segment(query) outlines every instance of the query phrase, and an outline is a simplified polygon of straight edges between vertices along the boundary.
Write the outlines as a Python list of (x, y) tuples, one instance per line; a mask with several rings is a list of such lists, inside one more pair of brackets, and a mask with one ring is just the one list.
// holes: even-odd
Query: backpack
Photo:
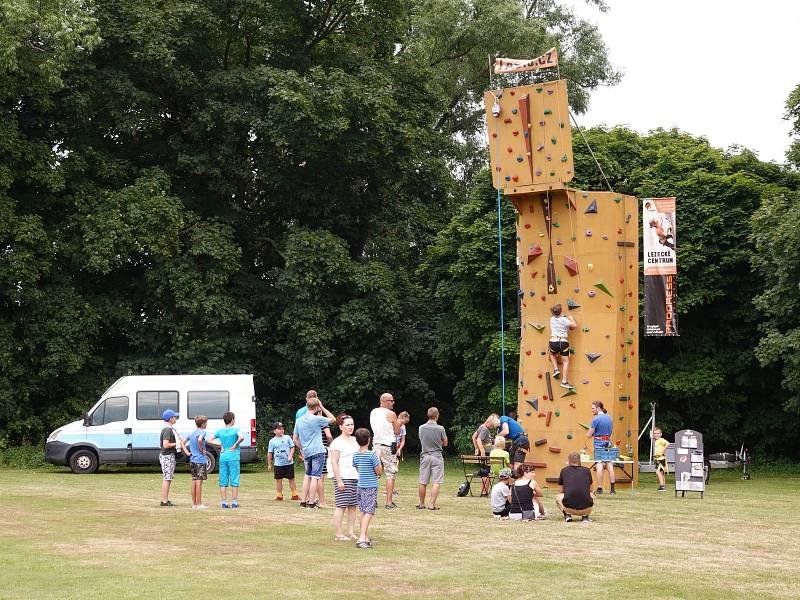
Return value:
[(457, 497), (465, 497), (469, 494), (470, 490), (470, 481), (464, 481), (459, 487), (457, 491)]

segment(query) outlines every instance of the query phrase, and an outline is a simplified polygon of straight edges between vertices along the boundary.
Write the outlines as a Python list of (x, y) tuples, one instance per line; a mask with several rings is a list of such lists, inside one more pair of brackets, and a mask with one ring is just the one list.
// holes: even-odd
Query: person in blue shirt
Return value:
[[(301, 507), (316, 508), (315, 500), (326, 457), (325, 447), (322, 440), (323, 432), (321, 427), (335, 423), (335, 416), (323, 406), (319, 398), (312, 397), (307, 399), (307, 412), (296, 422), (293, 437), (294, 444), (301, 448), (305, 463), (305, 472), (301, 502)], [(321, 411), (325, 416), (319, 416)]]
[(352, 462), (358, 473), (357, 496), (357, 504), (362, 514), (360, 524), (359, 539), (355, 547), (362, 549), (371, 549), (373, 545), (368, 534), (369, 525), (375, 513), (377, 504), (378, 479), (383, 470), (380, 460), (374, 451), (368, 450), (371, 439), (370, 431), (365, 428), (358, 428), (354, 436), (359, 446), (358, 451), (353, 454)]
[[(590, 428), (587, 432), (587, 437), (593, 438), (593, 449), (611, 447), (611, 438), (613, 427), (612, 419), (604, 408), (602, 401), (594, 401), (591, 405), (592, 413), (594, 417), (591, 423)], [(608, 471), (610, 487), (610, 494), (615, 494), (615, 475), (613, 466), (613, 462), (596, 461), (597, 487), (595, 494), (603, 494), (603, 471), (606, 466)]]
[(207, 417), (200, 415), (194, 418), (197, 429), (192, 432), (188, 439), (188, 444), (190, 452), (190, 466), (192, 482), (191, 492), (192, 496), (193, 509), (200, 509), (202, 510), (207, 508), (202, 502), (202, 482), (207, 479), (207, 467), (208, 461), (206, 447), (206, 437)]
[(521, 425), (515, 420), (516, 414), (512, 412), (508, 416), (504, 415), (499, 418), (500, 424), (500, 428), (496, 434), (499, 435), (512, 442), (518, 438), (524, 431)]
[(276, 487), (275, 501), (283, 501), (283, 479), (288, 479), (293, 500), (300, 500), (296, 490), (294, 467), (294, 458), (295, 446), (291, 438), (284, 434), (284, 426), (282, 422), (277, 421), (272, 423), (272, 429), (275, 435), (268, 443), (268, 470), (274, 469), (274, 476)]
[[(223, 414), (224, 428), (217, 431), (209, 437), (208, 443), (214, 443), (220, 447), (219, 454), (219, 483), (222, 508), (238, 508), (238, 497), (240, 478), (240, 453), (239, 446), (244, 440), (244, 436), (235, 425), (235, 414), (229, 411)], [(231, 487), (231, 503), (228, 502), (228, 487)]]

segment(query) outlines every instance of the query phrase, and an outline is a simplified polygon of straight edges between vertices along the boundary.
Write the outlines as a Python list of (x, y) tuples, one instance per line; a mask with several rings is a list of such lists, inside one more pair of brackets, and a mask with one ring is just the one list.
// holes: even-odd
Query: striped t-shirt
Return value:
[(378, 488), (378, 477), (374, 469), (380, 464), (380, 460), (374, 452), (370, 451), (358, 452), (353, 453), (353, 466), (358, 472), (358, 488)]

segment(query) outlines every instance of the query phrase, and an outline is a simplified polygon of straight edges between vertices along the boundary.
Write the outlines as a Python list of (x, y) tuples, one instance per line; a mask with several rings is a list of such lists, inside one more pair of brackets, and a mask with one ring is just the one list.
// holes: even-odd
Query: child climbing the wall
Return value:
[(571, 388), (572, 386), (568, 381), (569, 355), (569, 345), (568, 336), (569, 330), (577, 328), (577, 323), (571, 315), (562, 316), (562, 304), (556, 304), (551, 309), (552, 315), (550, 321), (551, 336), (549, 343), (549, 356), (554, 370), (553, 375), (555, 379), (559, 379), (562, 373), (559, 369), (559, 357), (561, 362), (563, 370), (563, 377), (560, 385), (564, 388)]

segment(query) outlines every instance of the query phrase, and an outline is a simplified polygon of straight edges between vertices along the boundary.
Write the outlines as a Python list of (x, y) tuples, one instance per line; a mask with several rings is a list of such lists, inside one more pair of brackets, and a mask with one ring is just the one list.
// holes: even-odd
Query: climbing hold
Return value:
[(497, 138), (497, 133), (492, 133), (492, 137), (495, 138)]
[(539, 379), (542, 379), (543, 378), (543, 374), (541, 373), (539, 373), (538, 376)]
[(572, 242), (576, 241), (576, 236), (572, 235), (570, 239), (572, 240), (570, 241), (574, 241)]
[(567, 162), (568, 158), (567, 154), (564, 154), (561, 159), (561, 162)]
[(548, 427), (549, 427), (552, 417), (552, 415), (553, 411), (548, 411), (546, 417), (545, 425)]
[(545, 126), (545, 122), (546, 121), (542, 120), (538, 122), (541, 127)]
[(625, 306), (621, 306), (620, 308), (619, 306), (619, 311), (621, 312), (625, 312)]
[(586, 356), (590, 363), (594, 363), (597, 359), (601, 357), (601, 354), (595, 353), (587, 353)]
[(610, 380), (604, 380), (603, 383), (606, 387), (610, 386), (611, 382)]
[(622, 201), (622, 198), (620, 197), (616, 197), (613, 199), (615, 203), (618, 203)]
[[(556, 245), (561, 246), (559, 245), (563, 245), (562, 244), (561, 240), (556, 240)], [(560, 285), (560, 282), (559, 283)]]
[(583, 379), (581, 383), (584, 385), (588, 385), (589, 384), (589, 380), (587, 379)]
[(548, 95), (552, 95), (554, 92), (554, 90), (552, 89), (548, 89), (547, 92)]
[(560, 122), (559, 124), (559, 128), (562, 128), (563, 130), (564, 126), (564, 122)]
[(583, 327), (582, 330), (584, 333), (588, 333), (590, 331), (589, 327)]
[(526, 414), (525, 412), (526, 416), (532, 416), (532, 412), (526, 412)]
[(519, 177), (515, 175), (515, 176), (512, 177), (512, 179), (514, 182), (518, 182), (519, 181)]
[(535, 172), (536, 176), (541, 176), (542, 174), (542, 173), (541, 169), (537, 169)]
[(597, 282), (594, 285), (597, 289), (607, 294), (612, 297), (613, 297), (613, 295), (608, 289), (602, 280)]
[(512, 147), (508, 147), (507, 150), (507, 152), (511, 153), (513, 152), (513, 148)]
[(596, 296), (596, 292), (595, 292), (592, 290), (591, 290), (587, 292), (588, 297), (593, 298)]
[(631, 432), (632, 434), (631, 430), (627, 430), (626, 433), (626, 435), (629, 439), (631, 436)]
[(567, 270), (571, 276), (575, 276), (579, 273), (579, 269), (577, 261), (571, 257), (565, 255), (564, 260), (564, 265)]
[(557, 447), (551, 447), (553, 446), (549, 447), (549, 451), (553, 453), (559, 453), (561, 452), (561, 448)]
[(563, 394), (562, 394), (561, 398), (567, 397), (572, 395), (576, 395), (578, 393), (573, 389), (575, 388), (570, 388)]
[(529, 136), (529, 132), (527, 131), (526, 130), (523, 134), (524, 138), (528, 138)]
[[(527, 264), (530, 264), (534, 259), (543, 254), (543, 250), (539, 244), (532, 244), (529, 248), (527, 260)], [(530, 224), (526, 224), (526, 228), (530, 228)]]
[(547, 161), (551, 161), (552, 159), (552, 155), (547, 153), (546, 158)]
[(537, 93), (541, 93), (543, 89), (542, 87), (538, 87), (536, 88), (535, 89), (535, 90)]
[(632, 410), (633, 408), (633, 403), (629, 403), (628, 406), (629, 410)]
[(567, 300), (567, 306), (569, 310), (577, 309), (581, 307), (581, 305), (577, 304), (573, 299), (569, 298)]
[(587, 430), (590, 429), (590, 426), (586, 424), (582, 423), (578, 423), (580, 426)]
[(575, 353), (575, 349), (570, 347), (568, 351), (570, 355), (574, 355)]
[(570, 407), (575, 408), (576, 408), (576, 406), (574, 402), (572, 402), (571, 404), (570, 402)]
[(519, 135), (519, 131), (516, 130), (512, 132), (512, 135), (516, 137), (517, 136)]
[(529, 322), (530, 325), (540, 333), (545, 329), (545, 326), (539, 323), (535, 323)]
[(623, 421), (624, 420), (624, 416), (622, 415), (621, 414), (618, 418), (619, 421)]
[(585, 232), (585, 236), (587, 237), (591, 237), (592, 235), (592, 231), (590, 230), (586, 230)]
[(553, 222), (553, 227), (559, 228), (560, 226), (558, 222)]
[(573, 291), (576, 293), (579, 293), (580, 292), (580, 288), (575, 287)]
[(558, 410), (555, 411), (555, 416), (558, 417), (560, 416), (560, 411)]
[(533, 400), (526, 400), (527, 403), (532, 406), (534, 410), (538, 411), (538, 399), (534, 398)]
[(549, 109), (545, 109), (543, 112), (544, 115), (550, 115), (552, 114), (552, 110), (548, 108)]
[(593, 199), (585, 211), (585, 214), (595, 214), (598, 212), (597, 201)]
[(536, 445), (534, 446), (539, 446), (543, 445), (547, 443), (547, 439), (545, 438), (542, 438), (535, 440), (534, 444)]
[(555, 137), (551, 137), (551, 143), (555, 145), (556, 143), (557, 145), (557, 138)]
[(516, 158), (517, 162), (523, 162), (524, 158), (521, 156), (517, 156)]
[(604, 234), (603, 236), (602, 234), (602, 239), (604, 240), (608, 240), (608, 235)]
[(513, 113), (511, 114), (516, 114), (518, 113), (518, 109), (517, 108), (513, 108), (511, 112)]
[(536, 150), (538, 151), (542, 151), (544, 149), (544, 145), (542, 144), (541, 144), (537, 146)]
[(511, 177), (509, 176), (505, 176), (505, 180), (508, 181), (512, 180), (511, 179)]
[(535, 278), (537, 274), (537, 272), (533, 272), (529, 275), (531, 275), (531, 278)]
[(514, 90), (510, 90), (510, 95), (513, 96), (515, 95), (515, 91)]
[(510, 118), (505, 118), (504, 121), (504, 123), (508, 124), (512, 123), (512, 119)]
[(626, 217), (626, 224), (628, 224), (630, 222), (632, 215), (630, 214), (629, 213)]
[(620, 236), (623, 232), (624, 231), (620, 228), (619, 229), (618, 227), (617, 232)]
[(566, 437), (568, 440), (573, 439), (573, 437), (571, 433), (567, 433), (566, 436)]
[(554, 171), (550, 171), (549, 174), (550, 177), (554, 177), (555, 176), (555, 172)]

